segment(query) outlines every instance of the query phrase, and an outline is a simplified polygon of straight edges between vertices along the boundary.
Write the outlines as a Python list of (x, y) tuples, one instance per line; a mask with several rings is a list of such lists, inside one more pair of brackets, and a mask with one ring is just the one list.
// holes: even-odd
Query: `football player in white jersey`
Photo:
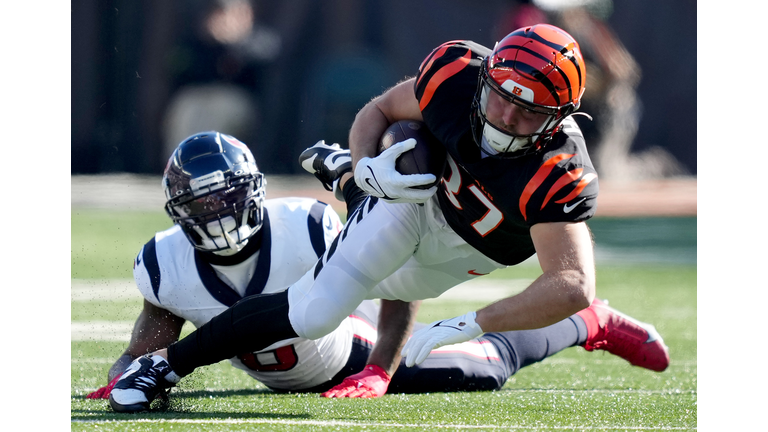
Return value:
[[(248, 295), (280, 293), (304, 275), (333, 243), (342, 226), (340, 219), (331, 207), (314, 199), (302, 198), (265, 199), (265, 180), (248, 148), (234, 137), (212, 131), (196, 134), (182, 141), (171, 157), (165, 170), (163, 184), (167, 200), (166, 211), (175, 223), (173, 227), (158, 233), (142, 247), (134, 262), (134, 277), (145, 304), (136, 322), (129, 345), (108, 372), (108, 385), (88, 394), (91, 399), (108, 398), (115, 383), (136, 358), (168, 346), (179, 338), (184, 322), (189, 321), (198, 328), (239, 301), (248, 301)], [(541, 330), (492, 334), (461, 344), (435, 350), (423, 364), (410, 367), (401, 366), (392, 379), (378, 366), (366, 364), (377, 337), (378, 305), (367, 299), (333, 331), (317, 340), (292, 338), (257, 352), (238, 353), (230, 358), (231, 364), (276, 391), (325, 392), (326, 397), (376, 397), (388, 392), (420, 392), (499, 389), (518, 369), (586, 340), (586, 327), (575, 317)], [(325, 169), (326, 176), (351, 171), (349, 152), (320, 143), (309, 152), (321, 151), (323, 155), (312, 168), (313, 158), (305, 169)], [(350, 215), (366, 196), (359, 188), (346, 188), (346, 199)], [(334, 390), (346, 377), (351, 377), (342, 386)], [(335, 171), (325, 168), (326, 161)]]
[[(283, 291), (313, 266), (342, 227), (339, 217), (331, 207), (314, 199), (300, 198), (265, 199), (265, 179), (248, 147), (234, 137), (212, 131), (196, 134), (184, 140), (169, 159), (162, 181), (167, 200), (166, 211), (175, 223), (173, 227), (158, 233), (142, 247), (134, 263), (134, 279), (144, 299), (144, 307), (137, 320), (128, 348), (109, 370), (110, 383), (137, 357), (177, 341), (185, 320), (198, 327), (246, 296)], [(332, 333), (315, 341), (301, 339), (256, 353), (243, 353), (230, 359), (233, 364), (268, 386), (276, 389), (297, 390), (310, 388), (328, 382), (347, 364), (354, 334), (375, 340), (375, 332), (368, 323), (350, 317)], [(109, 391), (105, 388), (91, 397), (106, 397)], [(375, 305), (367, 304), (368, 314)], [(363, 309), (356, 316), (366, 316)]]

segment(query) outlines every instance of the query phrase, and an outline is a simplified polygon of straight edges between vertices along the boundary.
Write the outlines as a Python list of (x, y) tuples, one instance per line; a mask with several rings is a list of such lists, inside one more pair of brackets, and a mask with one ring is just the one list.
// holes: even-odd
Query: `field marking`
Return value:
[[(504, 387), (500, 390), (494, 390), (494, 392), (534, 393), (555, 394), (572, 394), (576, 393), (593, 394), (621, 394), (656, 395), (681, 395), (685, 394), (692, 395), (697, 395), (698, 391), (693, 389), (689, 390), (671, 389), (604, 389), (547, 389), (525, 388)], [(177, 392), (171, 393), (171, 397), (176, 396), (181, 396), (187, 391), (197, 393), (202, 391), (212, 393), (221, 392), (222, 388), (207, 387), (184, 390), (178, 390)], [(392, 397), (408, 397), (408, 394), (389, 393), (385, 396)], [(81, 388), (82, 390), (91, 391), (92, 389), (86, 386)], [(81, 396), (72, 396), (72, 399), (79, 399)], [(463, 393), (472, 393), (470, 390)], [(260, 388), (268, 388), (265, 386)]]
[(531, 426), (509, 425), (482, 425), (460, 424), (425, 424), (358, 422), (331, 420), (326, 421), (320, 420), (279, 420), (257, 419), (218, 419), (214, 420), (194, 419), (161, 419), (157, 420), (149, 419), (123, 420), (100, 420), (72, 419), (72, 423), (107, 423), (111, 424), (120, 423), (169, 423), (192, 424), (255, 424), (332, 427), (367, 427), (441, 429), (480, 429), (531, 430), (535, 431), (546, 430), (581, 430), (588, 431), (611, 430), (662, 431), (687, 430), (694, 430), (698, 428), (667, 426), (656, 427), (632, 426)]
[(86, 322), (71, 322), (71, 341), (90, 341), (129, 342), (133, 328), (134, 322), (118, 321), (90, 321)]
[[(628, 363), (624, 360), (613, 356), (611, 358), (603, 359), (592, 359), (588, 360), (580, 359), (570, 359), (548, 358), (539, 363), (527, 367), (537, 366), (556, 365), (623, 365)], [(95, 363), (99, 364), (114, 361), (114, 359), (108, 358), (72, 358), (70, 363), (79, 364)], [(697, 360), (689, 360), (685, 361), (672, 361), (668, 368), (679, 367), (697, 367)], [(92, 341), (94, 340), (86, 338), (81, 340)]]
[[(506, 279), (502, 280), (489, 278), (479, 278), (464, 283), (445, 292), (437, 300), (454, 300), (463, 301), (467, 300), (488, 301), (495, 301), (522, 291), (533, 282), (533, 279)], [(132, 280), (98, 280), (72, 279), (71, 284), (71, 301), (100, 301), (142, 299), (141, 295)]]
[(132, 279), (98, 280), (76, 279), (71, 279), (71, 301), (104, 301), (142, 299), (141, 295)]

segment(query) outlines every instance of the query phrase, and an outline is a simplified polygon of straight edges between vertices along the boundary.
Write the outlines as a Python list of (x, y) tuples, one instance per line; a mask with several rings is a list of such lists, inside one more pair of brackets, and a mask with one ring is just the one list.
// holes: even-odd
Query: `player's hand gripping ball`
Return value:
[(369, 194), (391, 202), (403, 202), (422, 203), (428, 200), (436, 191), (446, 163), (446, 151), (442, 144), (428, 131), (423, 123), (409, 120), (394, 123), (383, 133), (379, 143), (378, 156), (374, 158), (362, 158), (355, 168), (355, 180), (359, 187)]
[(402, 175), (422, 174), (431, 174), (435, 176), (435, 182), (412, 187), (416, 189), (428, 189), (440, 182), (446, 163), (446, 149), (427, 128), (423, 122), (408, 120), (403, 120), (394, 123), (388, 127), (382, 135), (378, 150), (379, 155), (394, 144), (412, 138), (416, 140), (416, 144), (414, 148), (401, 154), (396, 160), (395, 169)]

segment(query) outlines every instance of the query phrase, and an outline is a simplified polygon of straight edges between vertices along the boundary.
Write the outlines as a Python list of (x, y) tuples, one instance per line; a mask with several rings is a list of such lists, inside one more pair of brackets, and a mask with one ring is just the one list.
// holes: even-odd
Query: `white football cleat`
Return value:
[(164, 357), (148, 354), (134, 360), (118, 380), (111, 392), (109, 398), (110, 405), (114, 411), (122, 413), (130, 413), (149, 410), (150, 405), (153, 400), (180, 381), (181, 377), (175, 374)]

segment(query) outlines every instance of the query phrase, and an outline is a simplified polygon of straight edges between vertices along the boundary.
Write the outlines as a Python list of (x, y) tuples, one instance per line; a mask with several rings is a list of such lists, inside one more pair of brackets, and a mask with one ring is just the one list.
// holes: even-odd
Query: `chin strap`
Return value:
[(593, 119), (591, 115), (587, 113), (581, 112), (576, 112), (571, 114), (571, 116), (574, 116), (579, 115), (587, 117), (590, 121), (593, 121)]

